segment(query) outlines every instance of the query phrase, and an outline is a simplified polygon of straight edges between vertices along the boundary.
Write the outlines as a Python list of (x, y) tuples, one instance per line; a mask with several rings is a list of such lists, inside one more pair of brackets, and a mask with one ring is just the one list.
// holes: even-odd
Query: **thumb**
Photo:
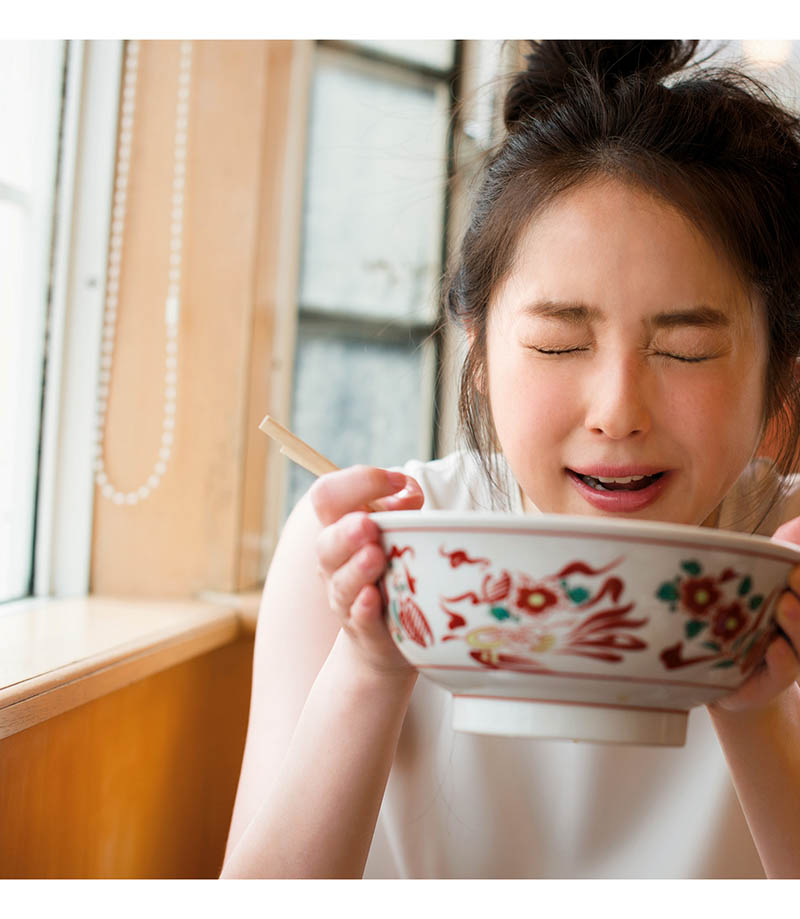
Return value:
[(800, 545), (800, 517), (797, 517), (779, 526), (771, 538), (774, 540), (788, 542), (796, 545)]

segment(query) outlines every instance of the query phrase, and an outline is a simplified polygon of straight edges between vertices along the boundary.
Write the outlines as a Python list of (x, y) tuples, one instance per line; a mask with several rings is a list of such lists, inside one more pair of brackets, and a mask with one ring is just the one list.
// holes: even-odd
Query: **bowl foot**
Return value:
[(453, 729), (463, 732), (544, 739), (561, 739), (590, 742), (670, 746), (683, 746), (685, 742), (688, 712), (625, 708), (608, 708), (601, 705), (585, 705), (581, 704), (465, 696), (454, 696)]

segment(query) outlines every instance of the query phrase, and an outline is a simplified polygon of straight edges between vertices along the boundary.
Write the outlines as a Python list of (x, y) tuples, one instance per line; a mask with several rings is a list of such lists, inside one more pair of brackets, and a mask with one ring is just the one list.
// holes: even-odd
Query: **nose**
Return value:
[(586, 397), (585, 427), (591, 432), (616, 440), (643, 435), (650, 430), (652, 422), (648, 383), (645, 371), (634, 356), (619, 357), (598, 363), (595, 373), (589, 376)]

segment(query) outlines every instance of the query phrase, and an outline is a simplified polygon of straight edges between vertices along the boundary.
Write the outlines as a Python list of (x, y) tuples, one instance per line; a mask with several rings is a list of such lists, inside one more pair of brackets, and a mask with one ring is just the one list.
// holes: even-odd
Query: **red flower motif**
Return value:
[(550, 590), (542, 586), (535, 586), (531, 588), (525, 587), (519, 588), (516, 600), (516, 604), (521, 610), (531, 615), (536, 615), (540, 614), (550, 607), (558, 604), (558, 596)]
[(734, 602), (728, 606), (720, 607), (713, 617), (712, 631), (715, 636), (723, 641), (729, 641), (740, 632), (747, 622), (747, 618), (739, 602)]
[(711, 578), (692, 578), (684, 582), (681, 586), (680, 592), (682, 605), (698, 616), (704, 616), (719, 598), (720, 594), (715, 585), (715, 581)]

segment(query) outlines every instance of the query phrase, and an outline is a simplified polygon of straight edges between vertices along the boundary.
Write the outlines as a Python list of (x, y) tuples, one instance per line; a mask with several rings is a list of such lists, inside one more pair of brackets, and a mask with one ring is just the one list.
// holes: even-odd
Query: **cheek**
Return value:
[(743, 468), (756, 446), (760, 437), (763, 401), (761, 381), (744, 374), (727, 374), (722, 377), (691, 381), (687, 380), (685, 385), (673, 386), (664, 395), (664, 417), (676, 439), (694, 452), (701, 465), (707, 464), (719, 470), (725, 466)]
[(495, 427), (502, 449), (509, 455), (520, 450), (531, 451), (543, 451), (549, 445), (560, 443), (580, 421), (577, 415), (580, 400), (569, 395), (575, 384), (575, 374), (562, 374), (536, 364), (526, 353), (521, 360), (517, 355), (505, 354), (501, 360), (495, 362), (489, 377), (489, 396)]

